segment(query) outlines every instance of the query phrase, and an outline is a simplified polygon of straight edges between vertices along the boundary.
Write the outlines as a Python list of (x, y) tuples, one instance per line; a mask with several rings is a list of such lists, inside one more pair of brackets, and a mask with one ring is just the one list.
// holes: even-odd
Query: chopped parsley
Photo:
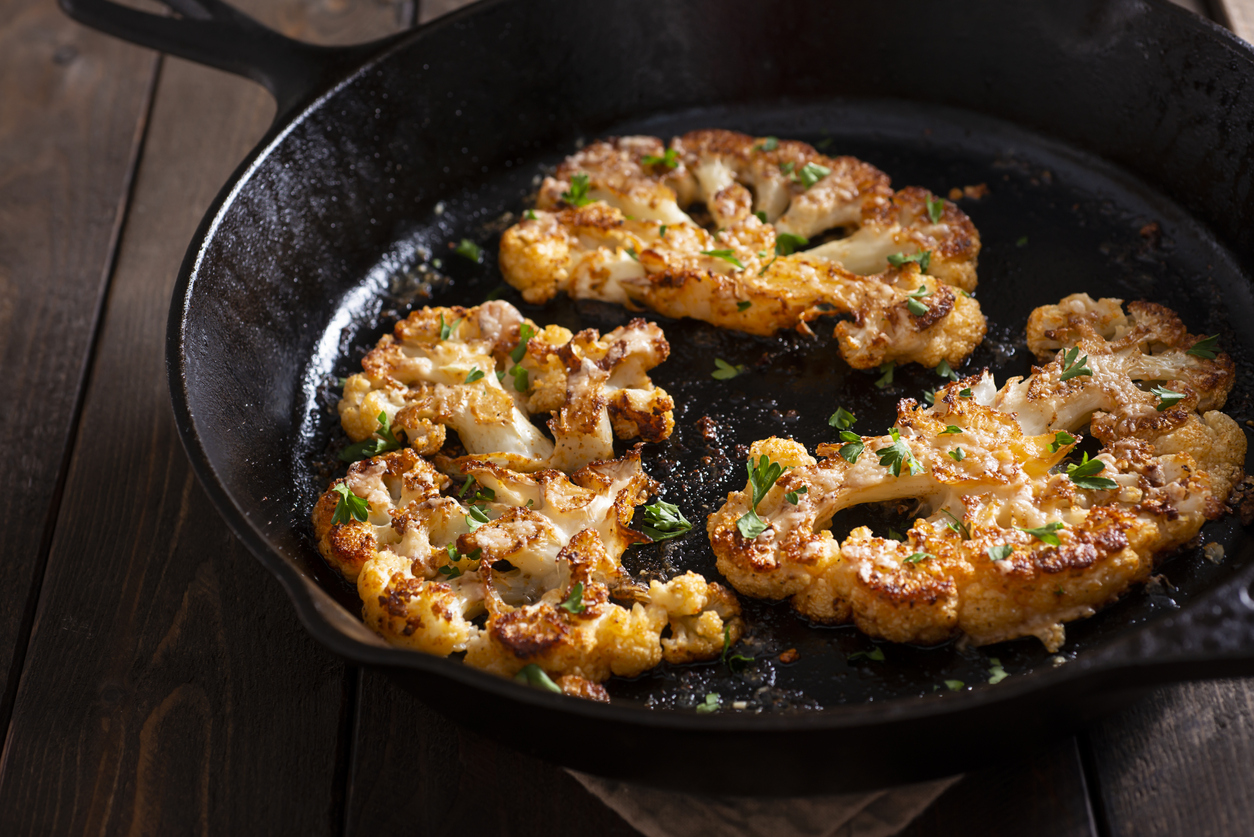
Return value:
[(928, 290), (925, 285), (920, 285), (918, 289), (907, 295), (907, 307), (910, 312), (918, 317), (927, 314), (930, 310), (928, 306), (922, 303), (921, 299), (931, 295), (932, 292)]
[(727, 262), (742, 270), (745, 269), (745, 265), (737, 258), (731, 249), (719, 249), (715, 250), (699, 251), (704, 255), (710, 256)]
[(847, 655), (846, 661), (851, 663), (858, 660), (863, 659), (870, 661), (885, 661), (885, 656), (881, 647), (877, 646), (869, 651), (858, 651)]
[(967, 525), (959, 518), (947, 509), (941, 511), (951, 519), (945, 523), (946, 527), (957, 534), (961, 534), (965, 540), (971, 539), (971, 533)]
[(464, 554), (460, 553), (455, 543), (451, 542), (445, 548), (450, 560), (455, 562), (463, 560), (472, 561), (481, 560), (482, 548), (477, 548), (470, 553)]
[(956, 461), (962, 461), (965, 455), (963, 449), (960, 447), (955, 449), (948, 452), (949, 456)]
[(536, 330), (528, 323), (523, 322), (519, 327), (519, 340), (515, 347), (510, 351), (509, 356), (516, 364), (520, 363), (526, 351), (528, 343), (536, 334)]
[(482, 261), (482, 249), (475, 243), (469, 239), (463, 237), (453, 252), (473, 262), (478, 263)]
[(668, 148), (662, 156), (652, 155), (644, 155), (641, 160), (644, 165), (655, 166), (660, 165), (670, 169), (676, 168), (678, 164), (677, 151), (675, 148)]
[(758, 277), (763, 276), (766, 272), (774, 263), (778, 259), (778, 254), (774, 255), (770, 261), (765, 264), (758, 272)]
[(658, 233), (659, 237), (665, 237), (667, 229), (668, 229), (668, 225), (664, 224), (661, 224)]
[(1054, 533), (1061, 529), (1065, 528), (1065, 524), (1060, 521), (1055, 521), (1044, 526), (1035, 528), (1028, 528), (1016, 527), (1022, 531), (1051, 546), (1060, 546), (1060, 540), (1058, 536)]
[(967, 387), (960, 390), (958, 395), (963, 398), (969, 398), (973, 396), (972, 388)]
[(536, 664), (532, 663), (525, 666), (515, 675), (514, 680), (529, 686), (543, 689), (551, 692), (562, 693), (561, 688)]
[(1065, 431), (1060, 431), (1055, 434), (1054, 440), (1049, 446), (1051, 452), (1056, 453), (1062, 447), (1074, 444), (1076, 441), (1075, 437)]
[(789, 233), (779, 233), (776, 240), (775, 249), (776, 254), (786, 256), (792, 254), (798, 249), (804, 247), (809, 244), (809, 239), (803, 236)]
[(812, 187), (825, 177), (831, 173), (831, 169), (813, 162), (808, 162), (797, 172), (793, 179), (798, 181), (807, 189)]
[(730, 635), (731, 624), (724, 624), (724, 638), (721, 659), (733, 673), (738, 673), (746, 668), (748, 664), (755, 660), (755, 656), (751, 655), (734, 654), (729, 657), (728, 654), (731, 646)]
[(659, 500), (654, 503), (642, 507), (644, 519), (642, 528), (645, 534), (655, 542), (680, 536), (691, 530), (692, 525), (682, 514), (677, 506), (663, 501)]
[(472, 369), (465, 379), (465, 383), (468, 384), (473, 383), (485, 377), (485, 373), (477, 367), (472, 367)]
[(781, 172), (786, 175), (792, 176), (795, 166), (795, 162), (790, 161), (788, 162), (780, 163), (779, 166)]
[(939, 198), (933, 198), (930, 194), (926, 199), (926, 207), (928, 216), (932, 223), (938, 223), (942, 216), (944, 208), (944, 200)]
[(1064, 354), (1062, 370), (1060, 377), (1060, 381), (1066, 381), (1073, 377), (1082, 376), (1091, 376), (1092, 372), (1087, 366), (1088, 355), (1077, 359), (1080, 350), (1079, 347), (1073, 347)]
[(957, 691), (962, 689), (965, 687), (965, 683), (960, 680), (954, 680), (945, 680), (944, 683), (947, 688), (952, 691)]
[(892, 384), (895, 365), (895, 361), (888, 361), (880, 366), (877, 371), (881, 374), (880, 378), (875, 381), (875, 387), (882, 389)]
[(521, 393), (529, 390), (529, 375), (528, 370), (519, 364), (515, 364), (508, 372), (513, 378), (514, 390)]
[(753, 496), (750, 510), (737, 521), (737, 527), (743, 537), (750, 540), (754, 539), (768, 527), (758, 516), (755, 509), (783, 473), (785, 467), (770, 460), (768, 456), (762, 455), (757, 466), (751, 461), (746, 464)]
[(899, 267), (909, 262), (915, 262), (919, 264), (920, 271), (926, 272), (930, 264), (931, 250), (925, 250), (920, 252), (908, 255), (903, 252), (888, 255), (887, 260), (889, 264), (895, 267)]
[(905, 542), (905, 536), (901, 533), (894, 529), (890, 528), (888, 534), (888, 538), (900, 542)]
[(754, 211), (753, 214), (759, 221), (763, 223), (767, 223), (767, 216), (764, 211), (758, 210), (760, 211)]
[(773, 136), (768, 136), (760, 143), (754, 146), (754, 150), (768, 152), (776, 150), (778, 148), (779, 142), (778, 138)]
[(946, 360), (942, 359), (942, 361), (936, 366), (934, 370), (937, 375), (955, 382), (959, 381), (959, 376), (952, 369)]
[(1014, 547), (1010, 544), (1003, 544), (992, 546), (987, 549), (987, 554), (990, 559), (995, 562), (1007, 559), (1013, 552)]
[(368, 519), (368, 514), (370, 506), (369, 502), (363, 498), (356, 496), (343, 482), (334, 486), (332, 490), (340, 496), (333, 514), (332, 521), (333, 525), (343, 524), (353, 520), (364, 522)]
[(537, 218), (533, 209), (527, 209), (524, 214), (524, 218), (527, 220), (536, 220)]
[(842, 407), (841, 407), (829, 417), (828, 424), (840, 430), (847, 430), (853, 426), (856, 422), (856, 416)]
[(744, 300), (737, 303), (737, 307), (738, 311), (742, 312), (746, 310), (753, 305), (752, 301), (748, 300)]
[(939, 435), (955, 434), (959, 434), (964, 432), (962, 428), (954, 425), (947, 425), (946, 427)]
[(851, 465), (855, 464), (866, 447), (860, 435), (843, 429), (840, 433), (840, 440), (847, 443), (838, 450), (839, 455)]
[(895, 477), (900, 477), (902, 465), (907, 465), (910, 475), (920, 474), (924, 469), (914, 456), (907, 444), (901, 440), (900, 433), (895, 427), (889, 431), (894, 443), (876, 451), (880, 465), (889, 468)]
[(582, 581), (576, 581), (572, 586), (566, 599), (557, 606), (572, 614), (582, 613), (586, 610), (586, 606), (582, 603), (583, 591), (584, 589)]
[(634, 248), (628, 247), (625, 251), (629, 257), (636, 261), (639, 261), (638, 255)]
[(452, 323), (446, 325), (443, 313), (439, 314), (439, 333), (441, 341), (448, 340), (456, 331), (465, 318), (460, 318)]
[(711, 713), (719, 709), (720, 705), (720, 697), (719, 693), (711, 692), (706, 694), (704, 702), (695, 705), (695, 711), (702, 714)]
[(374, 436), (348, 446), (339, 455), (340, 461), (351, 462), (375, 456), (387, 451), (396, 450), (404, 446), (402, 442), (394, 435), (390, 425), (390, 420), (386, 413), (382, 410), (377, 417), (380, 426), (375, 432)]
[(461, 568), (454, 565), (444, 565), (438, 568), (437, 572), (445, 576), (450, 580), (461, 576), (463, 572)]
[(1153, 387), (1150, 392), (1159, 398), (1159, 403), (1156, 409), (1161, 412), (1175, 405), (1186, 396), (1182, 393), (1173, 391), (1164, 387)]
[(594, 201), (588, 194), (589, 188), (589, 176), (583, 172), (572, 176), (570, 189), (561, 195), (562, 200), (573, 207), (581, 207)]
[(487, 508), (478, 504), (470, 504), (468, 512), (465, 516), (465, 520), (469, 528), (472, 532), (484, 524), (490, 522), (490, 518), (487, 515)]
[(1219, 350), (1217, 346), (1217, 335), (1201, 337), (1190, 349), (1186, 350), (1186, 354), (1205, 359), (1215, 359)]
[(989, 672), (990, 675), (988, 681), (989, 684), (996, 684), (1007, 678), (1009, 675), (1003, 667), (998, 658), (989, 658), (990, 667)]
[(904, 563), (912, 564), (916, 564), (928, 559), (936, 557), (929, 553), (920, 551), (911, 554), (911, 555), (904, 559)]
[(745, 365), (733, 365), (720, 358), (715, 358), (716, 370), (710, 374), (715, 380), (728, 380), (733, 378), (747, 370)]
[(785, 498), (788, 502), (794, 505), (798, 504), (799, 495), (808, 493), (808, 486), (803, 486), (800, 488), (786, 493)]
[(1066, 474), (1078, 487), (1090, 490), (1110, 490), (1118, 487), (1117, 483), (1110, 478), (1094, 476), (1104, 470), (1105, 465), (1101, 460), (1089, 459), (1085, 452), (1080, 463), (1071, 463), (1066, 466)]

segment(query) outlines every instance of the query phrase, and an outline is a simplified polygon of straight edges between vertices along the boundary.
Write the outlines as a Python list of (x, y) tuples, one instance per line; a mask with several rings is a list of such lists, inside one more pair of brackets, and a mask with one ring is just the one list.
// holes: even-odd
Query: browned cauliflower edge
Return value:
[[(753, 137), (729, 131), (705, 130), (677, 137), (668, 149), (655, 137), (627, 137), (593, 143), (567, 159), (541, 187), (536, 210), (503, 234), (500, 247), (501, 273), (531, 303), (542, 303), (559, 293), (650, 309), (670, 317), (692, 317), (726, 328), (767, 336), (791, 327), (809, 333), (807, 322), (830, 313), (852, 316), (835, 328), (841, 354), (854, 368), (871, 368), (892, 361), (959, 365), (983, 338), (987, 323), (970, 292), (975, 289), (979, 236), (969, 218), (956, 206), (914, 186), (894, 193), (885, 174), (852, 157), (827, 157), (805, 143)], [(704, 204), (718, 230), (713, 234), (680, 208)], [(837, 227), (854, 230), (850, 235), (806, 250), (809, 240)]]
[[(772, 599), (789, 598), (798, 612), (822, 624), (851, 622), (870, 635), (898, 642), (937, 643), (958, 635), (977, 645), (1035, 635), (1053, 652), (1064, 644), (1064, 622), (1088, 616), (1149, 576), (1157, 556), (1190, 542), (1206, 520), (1222, 516), (1228, 496), (1242, 476), (1247, 441), (1234, 420), (1219, 411), (1234, 380), (1234, 365), (1226, 354), (1192, 350), (1203, 341), (1187, 332), (1176, 315), (1160, 305), (1093, 299), (1079, 294), (1034, 311), (1029, 322), (1029, 344), (1050, 361), (996, 389), (988, 372), (946, 385), (927, 409), (903, 399), (891, 434), (868, 438), (848, 431), (840, 443), (819, 445), (817, 461), (795, 441), (771, 437), (751, 445), (749, 484), (706, 521), (719, 569), (741, 594)], [(827, 530), (835, 513), (856, 504), (916, 500), (921, 511), (902, 541), (883, 538), (860, 526), (839, 544)], [(1085, 425), (1103, 446), (1093, 460), (1073, 455)], [(763, 494), (763, 473), (773, 466), (785, 469)]]

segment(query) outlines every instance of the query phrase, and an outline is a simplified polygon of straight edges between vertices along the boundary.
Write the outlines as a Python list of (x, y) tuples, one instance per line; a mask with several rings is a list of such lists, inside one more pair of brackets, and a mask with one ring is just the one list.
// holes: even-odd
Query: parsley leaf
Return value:
[(351, 462), (375, 456), (387, 451), (399, 449), (405, 445), (396, 437), (391, 429), (390, 420), (385, 412), (381, 411), (377, 417), (380, 427), (375, 432), (375, 436), (348, 446), (339, 454), (340, 461)]
[(519, 393), (526, 392), (529, 388), (529, 375), (528, 370), (519, 364), (515, 364), (508, 372), (513, 378), (514, 389)]
[(895, 477), (900, 477), (902, 465), (907, 465), (910, 474), (915, 475), (923, 472), (923, 467), (917, 460), (906, 443), (901, 440), (900, 433), (896, 428), (891, 428), (890, 433), (893, 440), (892, 444), (876, 451), (880, 465), (889, 468)]
[(856, 422), (856, 418), (853, 414), (842, 407), (837, 409), (829, 418), (828, 422), (829, 426), (837, 428), (839, 430), (847, 430), (853, 426)]
[(334, 486), (331, 490), (340, 495), (340, 497), (333, 514), (332, 525), (347, 523), (351, 520), (365, 522), (368, 518), (368, 513), (370, 506), (369, 502), (363, 498), (357, 497), (343, 482)]
[(439, 317), (439, 324), (440, 326), (439, 333), (441, 341), (448, 340), (456, 331), (465, 318), (460, 318), (452, 323), (447, 325), (445, 324), (443, 312)]
[(652, 504), (641, 507), (644, 518), (642, 528), (645, 534), (655, 541), (673, 538), (684, 534), (691, 530), (692, 525), (683, 515), (676, 505), (659, 500)]
[(1161, 402), (1156, 406), (1157, 411), (1161, 412), (1175, 405), (1186, 396), (1182, 393), (1173, 391), (1164, 387), (1153, 387), (1150, 392), (1159, 398)]
[(525, 211), (524, 216), (525, 220), (537, 220), (534, 210), (529, 208)]
[(928, 216), (932, 223), (938, 223), (942, 216), (944, 208), (944, 200), (939, 198), (933, 198), (930, 194), (926, 199), (926, 207)]
[(582, 613), (586, 610), (586, 606), (582, 602), (583, 591), (584, 587), (582, 581), (576, 581), (572, 586), (566, 599), (557, 606), (572, 614)]
[(742, 312), (746, 310), (753, 305), (752, 301), (748, 300), (744, 300), (737, 303), (737, 307), (738, 311)]
[(960, 447), (955, 449), (948, 452), (949, 456), (956, 461), (962, 461), (965, 455), (963, 449)]
[(785, 256), (790, 255), (800, 248), (804, 247), (809, 244), (809, 239), (803, 236), (789, 233), (779, 233), (776, 240), (775, 249), (776, 254)]
[(851, 465), (855, 464), (865, 448), (865, 444), (859, 435), (850, 431), (840, 431), (840, 439), (847, 443), (838, 450), (839, 455)]
[(1116, 482), (1108, 478), (1094, 476), (1104, 470), (1105, 465), (1101, 460), (1089, 459), (1087, 453), (1084, 453), (1080, 464), (1071, 463), (1066, 466), (1067, 475), (1078, 487), (1091, 490), (1109, 490), (1119, 487)]
[(777, 254), (759, 270), (758, 275), (759, 277), (763, 276), (766, 272), (774, 263), (778, 259), (778, 254)]
[(753, 495), (750, 510), (737, 521), (737, 527), (743, 537), (753, 539), (762, 533), (767, 527), (757, 514), (755, 509), (783, 473), (785, 467), (770, 460), (768, 456), (762, 455), (757, 466), (751, 461), (746, 464)]
[(969, 398), (973, 396), (972, 388), (967, 387), (960, 390), (958, 395), (963, 398)]
[(752, 213), (758, 220), (764, 224), (767, 223), (767, 214), (763, 211), (759, 210)]
[(1051, 452), (1057, 452), (1061, 447), (1074, 444), (1076, 441), (1075, 437), (1065, 431), (1060, 431), (1055, 434), (1054, 440), (1049, 446)]
[(1086, 355), (1077, 361), (1077, 357), (1080, 351), (1079, 347), (1074, 347), (1065, 353), (1063, 361), (1062, 371), (1060, 377), (1060, 381), (1066, 381), (1073, 377), (1082, 376), (1091, 376), (1092, 372), (1087, 367), (1088, 356)]
[(517, 345), (510, 351), (509, 356), (515, 364), (520, 363), (526, 351), (529, 340), (536, 335), (536, 331), (529, 323), (522, 323), (519, 327), (519, 339)]
[(1009, 675), (1002, 666), (998, 658), (989, 658), (990, 667), (989, 672), (990, 676), (988, 680), (988, 684), (996, 684), (1007, 678)]
[(474, 531), (484, 524), (490, 522), (490, 518), (487, 515), (487, 510), (484, 506), (477, 504), (471, 504), (469, 508), (468, 514), (464, 516), (470, 531)]
[(947, 425), (946, 427), (939, 435), (955, 434), (959, 434), (964, 432), (962, 428), (952, 425)]
[(949, 690), (956, 691), (963, 689), (965, 686), (964, 682), (960, 680), (945, 680), (944, 683)]
[(808, 493), (808, 486), (803, 486), (799, 489), (785, 493), (785, 499), (790, 503), (794, 505), (798, 504), (799, 495), (802, 494)]
[(865, 659), (871, 661), (885, 661), (885, 656), (881, 647), (877, 646), (869, 651), (858, 651), (847, 655), (846, 661), (851, 663), (860, 659)]
[(1062, 521), (1055, 521), (1044, 526), (1035, 528), (1028, 529), (1020, 527), (1015, 527), (1028, 534), (1049, 545), (1056, 546), (1060, 546), (1060, 540), (1055, 532), (1066, 527)]
[(736, 257), (731, 249), (719, 249), (715, 250), (700, 251), (702, 255), (707, 255), (727, 262), (732, 264), (741, 270), (745, 269), (745, 265)]
[(757, 514), (755, 509), (752, 509), (737, 520), (737, 527), (742, 537), (748, 540), (753, 540), (766, 530), (767, 525)]
[(746, 366), (742, 365), (733, 365), (720, 358), (715, 358), (716, 370), (710, 374), (715, 380), (728, 380), (737, 376), (746, 370)]
[(731, 646), (730, 637), (731, 624), (724, 624), (724, 638), (721, 659), (734, 674), (744, 670), (748, 664), (754, 661), (755, 657), (751, 655), (734, 654), (729, 657), (728, 652)]
[(714, 692), (706, 693), (704, 702), (695, 705), (695, 712), (703, 714), (712, 713), (719, 709), (720, 705), (720, 695)]
[(921, 271), (926, 272), (930, 264), (931, 250), (925, 250), (920, 252), (908, 255), (903, 252), (888, 255), (887, 260), (889, 264), (895, 267), (899, 267), (909, 262), (914, 262), (918, 263)]
[(1190, 349), (1186, 350), (1186, 354), (1205, 359), (1215, 359), (1219, 350), (1217, 346), (1217, 335), (1201, 337)]
[(664, 238), (668, 229), (668, 225), (664, 224), (661, 224), (658, 231), (658, 235), (660, 238)]
[(786, 175), (792, 176), (795, 166), (795, 162), (791, 161), (788, 162), (780, 163), (779, 166), (781, 172)]
[(831, 169), (813, 162), (808, 162), (798, 171), (795, 179), (799, 181), (806, 189), (813, 187), (819, 181), (831, 173)]
[(437, 569), (437, 572), (445, 576), (450, 580), (461, 576), (463, 572), (461, 568), (454, 565), (443, 565)]
[(971, 540), (971, 533), (967, 525), (959, 518), (947, 509), (941, 511), (951, 519), (945, 525), (952, 531), (962, 535), (965, 540)]
[(920, 285), (917, 290), (908, 294), (907, 303), (907, 307), (910, 312), (917, 316), (923, 316), (929, 312), (930, 308), (919, 300), (931, 295), (931, 291), (929, 291), (925, 285)]
[(561, 195), (562, 200), (573, 207), (581, 207), (594, 201), (588, 194), (589, 188), (589, 176), (583, 172), (572, 176), (570, 189)]
[(1012, 554), (1014, 547), (1010, 544), (1003, 544), (1001, 545), (992, 546), (987, 549), (987, 555), (993, 562), (1004, 560)]
[(468, 384), (473, 383), (485, 377), (485, 373), (477, 367), (472, 367), (472, 369), (465, 379), (465, 383)]
[(557, 693), (562, 693), (562, 689), (536, 664), (532, 663), (525, 666), (513, 677), (515, 681), (534, 687)]
[(636, 261), (639, 261), (638, 255), (634, 248), (628, 247), (625, 251), (629, 257)]
[(473, 262), (478, 263), (482, 262), (482, 249), (475, 243), (469, 239), (463, 237), (453, 252)]
[(894, 529), (893, 530), (890, 526), (887, 538), (900, 542), (905, 542), (905, 536), (901, 533)]
[(641, 160), (642, 164), (653, 166), (662, 165), (669, 169), (674, 169), (678, 166), (677, 151), (675, 148), (667, 148), (663, 156), (651, 155), (644, 155)]
[(904, 563), (915, 564), (919, 563), (925, 560), (936, 557), (926, 552), (916, 552), (904, 559)]
[(934, 370), (938, 376), (949, 379), (954, 382), (959, 381), (959, 376), (952, 369), (946, 360), (942, 359), (942, 361), (936, 366)]
[(882, 389), (892, 384), (893, 380), (893, 373), (895, 366), (895, 361), (888, 361), (880, 366), (877, 371), (881, 373), (881, 377), (874, 382), (876, 387)]
[(779, 141), (777, 137), (772, 136), (768, 136), (760, 143), (754, 146), (754, 150), (770, 152), (776, 150), (778, 147)]

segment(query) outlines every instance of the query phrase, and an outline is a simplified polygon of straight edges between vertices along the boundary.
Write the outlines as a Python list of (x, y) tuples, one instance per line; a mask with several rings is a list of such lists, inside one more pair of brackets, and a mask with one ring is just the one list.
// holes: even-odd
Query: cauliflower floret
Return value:
[[(767, 336), (787, 327), (809, 331), (806, 322), (827, 314), (850, 314), (855, 318), (836, 327), (842, 355), (855, 368), (870, 368), (888, 361), (959, 364), (981, 340), (987, 326), (977, 302), (964, 292), (974, 289), (979, 236), (960, 209), (914, 187), (893, 194), (885, 174), (853, 157), (828, 158), (802, 142), (761, 140), (727, 131), (697, 131), (676, 139), (669, 153), (655, 137), (629, 137), (591, 145), (565, 161), (541, 187), (537, 211), (502, 235), (500, 254), (503, 276), (531, 302), (542, 303), (562, 291), (574, 296), (651, 309), (671, 317), (693, 317), (724, 327)], [(849, 237), (788, 255), (798, 242), (836, 226), (857, 227)], [(720, 228), (714, 235), (685, 215), (680, 206), (703, 202)], [(587, 183), (586, 195), (576, 196), (578, 185)]]
[[(421, 454), (435, 453), (444, 445), (447, 427), (453, 427), (472, 459), (487, 459), (521, 471), (548, 467), (571, 471), (595, 460), (612, 458), (614, 436), (660, 442), (673, 431), (672, 398), (650, 381), (647, 372), (667, 357), (670, 348), (658, 326), (638, 319), (603, 336), (593, 329), (574, 334), (554, 325), (541, 330), (506, 302), (492, 301), (473, 308), (423, 308), (396, 325), (363, 360), (363, 371), (347, 379), (339, 406), (342, 425), (352, 440), (360, 441), (382, 431), (378, 417), (383, 412), (393, 430), (402, 429), (407, 442)], [(528, 413), (553, 413), (549, 426), (555, 440), (551, 441), (527, 418)]]
[[(554, 470), (519, 473), (490, 462), (467, 459), (456, 462), (468, 480), (453, 482), (410, 448), (360, 461), (319, 500), (312, 517), (320, 549), (329, 563), (358, 585), (365, 623), (395, 645), (438, 655), (465, 652), (466, 663), (510, 677), (533, 663), (555, 678), (568, 693), (603, 700), (605, 692), (594, 685), (614, 674), (634, 677), (665, 659), (676, 662), (710, 659), (720, 654), (725, 632), (734, 642), (742, 630), (738, 604), (731, 593), (691, 572), (646, 591), (631, 581), (619, 562), (625, 548), (649, 539), (628, 527), (635, 509), (656, 485), (641, 471), (638, 448), (619, 460), (591, 463), (568, 477)], [(368, 503), (367, 520), (335, 520), (343, 491)]]
[[(817, 461), (794, 441), (771, 438), (750, 447), (750, 482), (709, 519), (707, 526), (720, 569), (738, 591), (752, 596), (790, 600), (797, 611), (821, 623), (854, 622), (867, 633), (898, 642), (936, 643), (960, 633), (979, 645), (1034, 634), (1052, 651), (1062, 646), (1065, 621), (1090, 615), (1152, 572), (1154, 557), (1191, 541), (1206, 520), (1217, 518), (1242, 471), (1247, 441), (1234, 420), (1214, 409), (1199, 415), (1198, 404), (1221, 406), (1235, 374), (1226, 354), (1210, 359), (1185, 353), (1197, 343), (1170, 310), (1134, 302), (1125, 317), (1118, 301), (1074, 297), (1033, 313), (1032, 342), (1059, 352), (1026, 380), (1012, 379), (997, 391), (987, 371), (938, 390), (934, 406), (920, 410), (912, 399), (900, 402), (896, 425), (887, 437), (848, 437), (839, 444), (819, 445)], [(922, 510), (902, 542), (881, 538), (861, 526), (839, 544), (827, 530), (834, 514), (855, 504), (915, 500)], [(1104, 446), (1093, 461), (1069, 458), (1086, 423)], [(755, 479), (760, 486), (772, 462), (784, 469), (754, 508)], [(1172, 392), (1141, 389), (1156, 380)]]

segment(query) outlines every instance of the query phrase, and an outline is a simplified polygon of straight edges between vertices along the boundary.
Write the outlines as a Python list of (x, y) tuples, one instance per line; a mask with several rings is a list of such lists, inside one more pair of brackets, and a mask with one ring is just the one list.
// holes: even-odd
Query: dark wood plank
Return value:
[(363, 671), (361, 677), (347, 807), (346, 837), (386, 834), (459, 835), (509, 835), (513, 837), (547, 837), (576, 834), (635, 837), (638, 833), (562, 769), (513, 751), (450, 723), (377, 672)]
[[(164, 378), (165, 318), (173, 279), (200, 216), (232, 169), (265, 129), (274, 109), (266, 94), (248, 82), (168, 58), (163, 64), (108, 299), (0, 771), (0, 832), (6, 835), (78, 833), (334, 834), (342, 827), (344, 712), (351, 703), (344, 666), (306, 637), (280, 588), (238, 545), (197, 486), (176, 436)], [(245, 7), (261, 19), (313, 40), (359, 41), (396, 29), (396, 9), (367, 0), (331, 4), (260, 0)], [(34, 417), (22, 416), (27, 441), (40, 429)], [(54, 246), (72, 248), (73, 230), (64, 230)]]
[(971, 772), (952, 787), (901, 833), (900, 837), (999, 837), (1010, 834), (1020, 837), (1095, 837), (1098, 833), (1092, 814), (1076, 738), (1071, 737), (1056, 746), (1020, 760)]
[(87, 360), (156, 67), (155, 58), (72, 23), (48, 0), (0, 0), (0, 155), (0, 351), (6, 378), (6, 395), (0, 402), (0, 501), (4, 554), (0, 567), (0, 731), (7, 724), (41, 578)]
[(1092, 726), (1088, 738), (1088, 757), (1096, 775), (1090, 776), (1100, 801), (1099, 812), (1111, 837), (1151, 837), (1187, 834), (1191, 837), (1221, 837), (1254, 833), (1254, 678), (1177, 685), (1159, 689), (1132, 706)]

